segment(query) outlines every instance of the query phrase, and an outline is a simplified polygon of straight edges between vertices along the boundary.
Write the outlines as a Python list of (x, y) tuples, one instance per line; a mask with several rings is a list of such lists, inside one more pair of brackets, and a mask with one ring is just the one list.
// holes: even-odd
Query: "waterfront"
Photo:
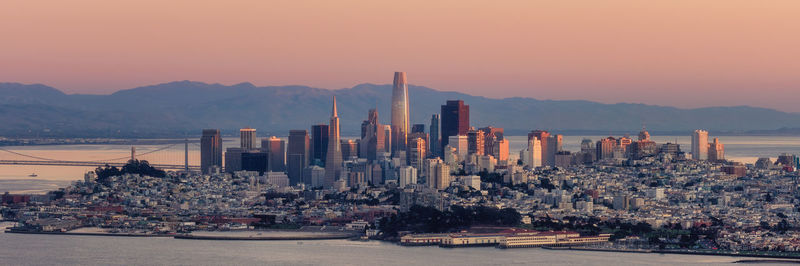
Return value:
[[(0, 192), (8, 191), (14, 193), (41, 193), (66, 186), (69, 182), (82, 179), (85, 172), (93, 170), (93, 167), (58, 166), (18, 165), (0, 165)], [(758, 157), (768, 157), (775, 158), (782, 153), (800, 154), (800, 136), (721, 136), (720, 139), (725, 145), (727, 159), (747, 163), (754, 163)], [(49, 158), (85, 161), (130, 156), (130, 145), (96, 145), (7, 146), (2, 148), (31, 155)], [(141, 157), (153, 163), (165, 163), (182, 164), (184, 156), (184, 145), (178, 143), (172, 147), (156, 154)], [(675, 142), (681, 145), (681, 149), (687, 153), (690, 149), (691, 138), (687, 136), (653, 136), (652, 139), (658, 143)], [(580, 143), (583, 138), (588, 138), (595, 141), (608, 136), (564, 136), (563, 150), (576, 151), (580, 150)], [(510, 144), (510, 158), (516, 159), (520, 150), (527, 145), (525, 136), (509, 136)], [(193, 165), (199, 164), (199, 146), (195, 144), (189, 144), (189, 163)], [(166, 146), (164, 145), (136, 145), (137, 153), (141, 154)], [(239, 142), (238, 138), (228, 138), (224, 143), (224, 148), (237, 146)], [(20, 157), (4, 152), (0, 154), (0, 159), (11, 159)], [(28, 177), (33, 173), (37, 173), (38, 177)]]
[(404, 247), (389, 243), (376, 241), (363, 242), (344, 240), (295, 241), (234, 241), (184, 240), (168, 238), (147, 238), (55, 235), (10, 234), (0, 233), (0, 243), (4, 243), (0, 251), (0, 264), (11, 265), (210, 265), (366, 265), (584, 265), (662, 265), (667, 264), (694, 265), (726, 264), (748, 258), (737, 257), (663, 254), (620, 253), (565, 250), (549, 250), (537, 248), (521, 249), (500, 249), (488, 247), (480, 248), (448, 249), (433, 247)]

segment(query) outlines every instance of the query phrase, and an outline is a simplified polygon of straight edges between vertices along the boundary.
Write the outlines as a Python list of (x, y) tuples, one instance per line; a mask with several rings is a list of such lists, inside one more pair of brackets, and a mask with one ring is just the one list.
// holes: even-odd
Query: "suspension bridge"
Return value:
[[(154, 167), (166, 170), (177, 170), (196, 171), (200, 170), (200, 166), (195, 164), (190, 164), (190, 154), (199, 164), (199, 152), (190, 153), (189, 148), (190, 144), (188, 140), (183, 143), (168, 144), (163, 146), (145, 145), (148, 150), (137, 154), (135, 145), (130, 147), (130, 155), (122, 156), (117, 155), (111, 158), (80, 160), (73, 160), (65, 158), (48, 158), (51, 156), (56, 156), (57, 152), (52, 152), (47, 155), (41, 155), (41, 153), (47, 153), (47, 150), (37, 150), (33, 151), (23, 150), (12, 150), (5, 147), (0, 147), (0, 165), (29, 165), (101, 167), (106, 165), (120, 167), (124, 166), (131, 159), (146, 160)], [(80, 155), (74, 156), (81, 150), (72, 150), (62, 156), (85, 158)], [(90, 154), (99, 150), (89, 150)], [(195, 146), (200, 146), (196, 143), (190, 143)], [(182, 152), (180, 150), (180, 145), (184, 148)]]

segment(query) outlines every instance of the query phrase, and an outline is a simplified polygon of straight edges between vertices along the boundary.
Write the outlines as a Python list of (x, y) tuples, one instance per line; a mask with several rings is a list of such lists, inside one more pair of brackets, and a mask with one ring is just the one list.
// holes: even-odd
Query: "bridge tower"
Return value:
[(131, 146), (131, 160), (135, 160), (135, 147), (133, 146)]
[(187, 137), (185, 140), (185, 170), (188, 174), (189, 170), (189, 161), (188, 163), (189, 157), (189, 151), (188, 149), (189, 141)]

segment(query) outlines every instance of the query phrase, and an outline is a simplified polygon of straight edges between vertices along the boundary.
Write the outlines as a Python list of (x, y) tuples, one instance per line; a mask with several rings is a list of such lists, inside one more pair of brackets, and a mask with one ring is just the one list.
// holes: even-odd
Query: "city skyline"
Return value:
[[(451, 12), (452, 4), (411, 2), (401, 7), (377, 3), (355, 1), (334, 4), (322, 2), (251, 3), (247, 2), (203, 3), (143, 1), (112, 3), (86, 0), (72, 3), (9, 1), (0, 13), (0, 33), (7, 37), (0, 55), (0, 81), (49, 84), (71, 93), (109, 93), (117, 89), (178, 80), (194, 80), (232, 84), (249, 81), (260, 86), (294, 84), (336, 89), (363, 83), (383, 83), (386, 73), (400, 68), (414, 74), (414, 84), (490, 97), (529, 97), (559, 100), (590, 100), (606, 103), (629, 102), (685, 107), (748, 105), (798, 112), (797, 79), (797, 37), (799, 4), (792, 1), (774, 1), (767, 5), (745, 1), (725, 1), (723, 9), (716, 1), (646, 3), (638, 1), (559, 3), (540, 1), (512, 1), (501, 4), (474, 2), (458, 3), (458, 12)], [(343, 71), (340, 62), (351, 62)], [(348, 19), (340, 19), (336, 14), (347, 14)], [(207, 17), (231, 18), (211, 21)], [(384, 12), (393, 9), (410, 12)]]

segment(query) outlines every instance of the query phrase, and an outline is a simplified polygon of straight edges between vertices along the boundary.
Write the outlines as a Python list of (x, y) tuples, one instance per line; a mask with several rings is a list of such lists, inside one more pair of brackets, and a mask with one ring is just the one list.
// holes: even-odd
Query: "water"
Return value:
[[(90, 167), (56, 166), (12, 165), (0, 165), (0, 193), (7, 191), (15, 193), (40, 193), (62, 187), (76, 180), (82, 180), (84, 173), (94, 169)], [(725, 144), (726, 152), (726, 158), (746, 163), (753, 163), (760, 157), (770, 157), (774, 159), (782, 153), (800, 154), (800, 136), (724, 136), (719, 139)], [(54, 159), (77, 161), (91, 161), (115, 158), (128, 158), (130, 154), (130, 145), (53, 145), (51, 146), (8, 146), (2, 148), (30, 155)], [(163, 151), (136, 157), (154, 163), (177, 164), (184, 164), (184, 143), (179, 143)], [(690, 151), (691, 138), (687, 136), (653, 136), (652, 139), (658, 143), (671, 142), (681, 144), (682, 150), (686, 152)], [(563, 148), (571, 151), (580, 151), (580, 142), (584, 137), (596, 141), (606, 136), (564, 136), (563, 143)], [(517, 159), (519, 152), (527, 146), (527, 136), (510, 136), (510, 158)], [(194, 165), (199, 165), (200, 156), (199, 145), (192, 142), (189, 146), (189, 164)], [(136, 145), (136, 154), (141, 154), (161, 148), (166, 145)], [(29, 160), (27, 158), (0, 151), (0, 160)], [(225, 148), (239, 146), (239, 139), (230, 139), (223, 143)], [(28, 177), (33, 173), (37, 173), (38, 177)], [(121, 159), (116, 162), (123, 162), (127, 159)]]
[(460, 265), (662, 265), (666, 264), (683, 265), (698, 265), (727, 264), (744, 258), (716, 256), (678, 255), (670, 254), (666, 255), (652, 254), (546, 250), (537, 248), (504, 250), (490, 247), (448, 249), (436, 247), (405, 247), (377, 241), (359, 242), (344, 240), (298, 241), (227, 241), (181, 240), (169, 238), (147, 238), (90, 236), (38, 235), (8, 234), (0, 233), (0, 264), (5, 265), (221, 265)]

